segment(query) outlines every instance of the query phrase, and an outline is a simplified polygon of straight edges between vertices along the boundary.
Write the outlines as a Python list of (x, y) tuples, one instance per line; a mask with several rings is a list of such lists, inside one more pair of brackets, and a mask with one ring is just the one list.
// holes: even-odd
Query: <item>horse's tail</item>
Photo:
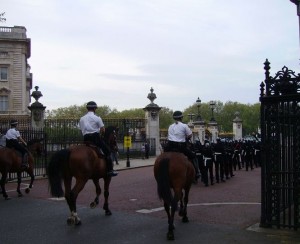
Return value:
[(160, 199), (171, 205), (176, 211), (177, 202), (174, 201), (174, 198), (171, 191), (170, 181), (169, 170), (169, 158), (164, 158), (160, 161), (159, 165), (157, 177), (157, 192)]
[(70, 154), (70, 150), (66, 149), (63, 149), (53, 154), (47, 168), (48, 181), (49, 185), (49, 189), (52, 196), (57, 197), (61, 197), (65, 194), (62, 188), (62, 181), (64, 173), (64, 171), (66, 168), (66, 166), (69, 161)]

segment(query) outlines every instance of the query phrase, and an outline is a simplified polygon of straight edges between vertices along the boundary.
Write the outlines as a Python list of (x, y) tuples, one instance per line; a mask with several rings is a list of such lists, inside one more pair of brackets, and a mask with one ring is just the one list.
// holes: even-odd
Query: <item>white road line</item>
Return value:
[[(261, 205), (261, 203), (245, 202), (226, 202), (224, 203), (202, 203), (192, 204), (188, 204), (188, 207), (201, 206), (205, 206), (222, 205)], [(164, 207), (158, 207), (160, 208), (149, 209), (145, 209), (137, 210), (136, 212), (140, 213), (147, 214), (155, 212), (162, 211), (164, 210)]]
[(58, 201), (63, 201), (66, 199), (64, 197), (56, 198), (58, 197), (54, 197), (52, 198), (48, 198), (49, 200)]
[[(24, 190), (28, 188), (29, 186), (29, 184), (22, 183), (20, 184), (25, 186), (24, 187), (20, 187), (20, 190)], [(7, 194), (9, 192), (15, 192), (17, 188), (16, 189), (8, 190), (6, 190)]]

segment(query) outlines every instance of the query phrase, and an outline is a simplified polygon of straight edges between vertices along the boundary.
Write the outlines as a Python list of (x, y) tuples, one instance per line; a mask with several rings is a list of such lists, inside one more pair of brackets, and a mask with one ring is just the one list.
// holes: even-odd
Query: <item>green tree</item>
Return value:
[[(60, 108), (52, 110), (47, 110), (46, 113), (46, 118), (51, 119), (78, 119), (87, 113), (86, 104), (84, 104), (80, 106), (74, 105), (67, 107)], [(102, 106), (99, 106), (96, 111), (96, 114), (101, 117), (104, 118), (108, 117), (111, 114), (115, 114), (116, 112), (114, 109), (113, 111), (106, 105)]]
[[(216, 104), (213, 115), (219, 126), (219, 132), (232, 132), (232, 122), (235, 117), (236, 112), (240, 112), (240, 117), (243, 121), (243, 134), (246, 135), (257, 131), (258, 127), (260, 127), (260, 103), (252, 104), (243, 104), (236, 102), (229, 101), (224, 104), (220, 101), (216, 101)], [(103, 118), (117, 118), (121, 119), (126, 118), (145, 118), (145, 111), (141, 108), (136, 108), (120, 111), (113, 109), (106, 105), (98, 107), (96, 114)], [(82, 106), (73, 105), (69, 107), (62, 108), (46, 111), (46, 118), (57, 119), (78, 119), (86, 113), (86, 104), (80, 105)], [(159, 113), (160, 119), (160, 129), (164, 130), (168, 129), (169, 125), (173, 123), (173, 117), (172, 119), (173, 110), (165, 107), (162, 107)], [(193, 114), (193, 120), (197, 120), (198, 112), (198, 108), (196, 104), (194, 104), (182, 111), (184, 115), (183, 120), (184, 123), (189, 123), (191, 116), (189, 115)], [(209, 102), (205, 103), (203, 102), (199, 108), (199, 112), (203, 120), (207, 123), (211, 120), (212, 114)]]
[(160, 129), (167, 129), (169, 126), (173, 121), (173, 116), (172, 118), (173, 112), (173, 111), (168, 108), (164, 107), (162, 107), (159, 113), (159, 121)]

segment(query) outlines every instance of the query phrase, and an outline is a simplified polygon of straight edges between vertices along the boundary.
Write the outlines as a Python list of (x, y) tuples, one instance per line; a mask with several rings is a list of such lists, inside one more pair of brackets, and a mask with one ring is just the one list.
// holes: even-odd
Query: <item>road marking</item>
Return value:
[[(23, 183), (20, 184), (25, 186), (24, 187), (20, 187), (20, 190), (24, 190), (28, 188), (29, 186), (29, 184)], [(12, 192), (16, 191), (16, 189), (12, 189), (10, 190), (6, 190), (7, 194), (8, 192)]]
[(52, 198), (48, 198), (49, 200), (58, 201), (64, 201), (65, 199), (65, 197), (54, 197)]
[[(202, 203), (192, 204), (188, 204), (188, 207), (201, 206), (206, 206), (223, 205), (261, 205), (261, 203), (245, 202), (226, 202), (224, 203)], [(164, 207), (158, 207), (160, 208), (149, 209), (145, 209), (137, 210), (136, 212), (140, 213), (147, 214), (155, 212), (162, 211), (164, 210)]]

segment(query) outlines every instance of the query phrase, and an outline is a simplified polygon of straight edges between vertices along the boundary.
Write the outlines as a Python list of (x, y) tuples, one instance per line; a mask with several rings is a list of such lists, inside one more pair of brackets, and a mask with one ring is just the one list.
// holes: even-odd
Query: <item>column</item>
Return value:
[(235, 115), (236, 116), (233, 120), (233, 134), (234, 138), (232, 139), (237, 140), (241, 140), (243, 136), (242, 133), (242, 121), (240, 117), (239, 118), (240, 113), (238, 112), (236, 112)]
[(31, 104), (32, 105), (27, 108), (31, 111), (31, 119), (32, 127), (38, 129), (42, 129), (44, 126), (44, 112), (46, 107), (38, 101), (39, 98), (43, 96), (41, 92), (37, 90), (40, 88), (38, 86), (34, 86), (36, 90), (32, 92), (31, 96), (35, 99), (35, 102)]
[[(156, 98), (156, 94), (152, 92), (155, 90), (152, 87), (147, 97), (150, 101), (150, 104), (149, 104), (143, 109), (145, 112), (146, 126), (145, 124), (146, 130), (146, 138), (149, 139), (155, 139), (155, 145), (150, 144), (150, 148), (154, 146), (155, 146), (155, 154), (158, 155), (160, 154), (160, 142), (159, 115), (159, 111), (162, 109), (158, 105), (153, 102)], [(151, 140), (149, 140), (149, 143), (151, 143)]]

